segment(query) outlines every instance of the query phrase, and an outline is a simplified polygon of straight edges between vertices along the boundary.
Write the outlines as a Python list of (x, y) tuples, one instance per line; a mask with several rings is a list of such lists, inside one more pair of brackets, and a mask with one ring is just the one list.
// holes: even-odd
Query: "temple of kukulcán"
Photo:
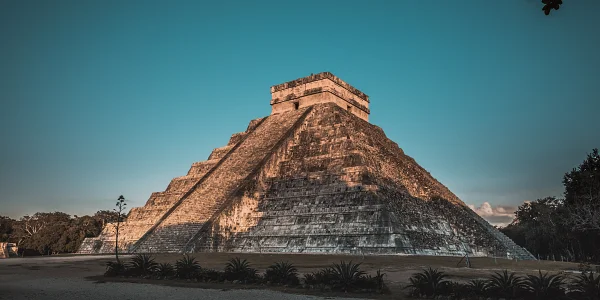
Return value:
[[(447, 188), (434, 178), (385, 135), (382, 129), (369, 123), (369, 96), (328, 72), (324, 72), (270, 87), (272, 115), (250, 121), (245, 131), (233, 134), (225, 146), (214, 149), (207, 160), (193, 163), (186, 175), (172, 179), (164, 191), (152, 193), (145, 205), (131, 210), (125, 223), (120, 224), (119, 247), (123, 252), (139, 253), (220, 251), (246, 252), (453, 255), (516, 257), (520, 259), (535, 259), (530, 253), (516, 244), (470, 209)], [(80, 248), (79, 253), (114, 253), (115, 241), (115, 227), (109, 223), (98, 237), (85, 239)]]

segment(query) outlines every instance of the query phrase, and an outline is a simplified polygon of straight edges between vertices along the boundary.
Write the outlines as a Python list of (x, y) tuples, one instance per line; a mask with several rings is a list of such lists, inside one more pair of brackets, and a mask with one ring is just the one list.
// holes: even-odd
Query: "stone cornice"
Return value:
[(370, 115), (370, 110), (366, 107), (354, 99), (350, 98), (349, 99), (345, 98), (342, 94), (333, 88), (317, 88), (306, 90), (303, 94), (299, 95), (292, 94), (288, 95), (284, 98), (276, 98), (272, 99), (270, 104), (272, 105), (284, 102), (289, 101), (295, 100), (303, 97), (319, 93), (330, 93), (347, 102), (353, 105), (359, 109)]
[(275, 85), (271, 87), (271, 93), (272, 93), (295, 87), (299, 85), (305, 84), (311, 82), (325, 79), (329, 79), (341, 87), (347, 90), (361, 99), (369, 102), (369, 97), (364, 93), (347, 83), (342, 80), (336, 76), (329, 72), (321, 72), (323, 73), (314, 74), (309, 76), (286, 82), (281, 84)]

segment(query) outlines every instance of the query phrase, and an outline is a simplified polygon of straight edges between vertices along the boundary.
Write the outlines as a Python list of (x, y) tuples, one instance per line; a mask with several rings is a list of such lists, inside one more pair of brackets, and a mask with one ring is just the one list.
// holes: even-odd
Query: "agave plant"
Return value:
[(376, 288), (381, 291), (385, 289), (385, 284), (383, 279), (386, 274), (387, 273), (382, 273), (380, 269), (378, 269), (375, 276), (374, 275), (373, 279), (376, 285)]
[(175, 274), (175, 270), (173, 266), (169, 263), (160, 263), (156, 268), (156, 272), (155, 270), (156, 275), (160, 277), (167, 278), (172, 276)]
[(313, 272), (312, 274), (306, 274), (305, 277), (305, 283), (311, 285), (329, 285), (333, 283), (334, 279), (334, 272), (331, 268), (327, 267), (317, 272)]
[(200, 278), (205, 281), (210, 282), (219, 282), (223, 280), (224, 280), (224, 274), (222, 271), (218, 271), (213, 269), (203, 269), (200, 273)]
[(557, 275), (550, 275), (547, 273), (542, 274), (541, 269), (538, 276), (530, 275), (525, 279), (524, 283), (529, 299), (563, 299), (565, 296), (565, 292), (562, 287), (565, 283), (564, 277)]
[(156, 269), (158, 265), (155, 261), (153, 257), (147, 254), (136, 254), (131, 260), (129, 267), (133, 275), (143, 276), (152, 274)]
[(568, 296), (572, 296), (577, 299), (582, 299), (589, 300), (593, 299), (595, 300), (600, 299), (600, 276), (592, 272), (585, 272), (578, 275), (574, 282), (570, 287), (571, 291)]
[(360, 289), (366, 291), (372, 292), (385, 293), (389, 292), (385, 283), (383, 279), (386, 274), (381, 272), (381, 270), (377, 270), (376, 274), (373, 276), (369, 274), (365, 275), (359, 277), (352, 286), (353, 288)]
[(297, 268), (292, 264), (288, 262), (278, 262), (273, 265), (269, 266), (265, 274), (265, 279), (274, 283), (279, 283), (298, 284), (298, 277)]
[(446, 281), (444, 279), (448, 276), (442, 272), (437, 270), (430, 267), (421, 271), (423, 272), (413, 274), (409, 279), (410, 283), (408, 286), (404, 287), (406, 289), (408, 288), (413, 289), (411, 295), (416, 296), (423, 296), (428, 297), (435, 296), (439, 295), (444, 287)]
[(176, 261), (175, 268), (176, 266), (176, 277), (184, 279), (190, 279), (196, 277), (198, 273), (201, 269), (201, 267), (194, 257), (190, 257), (187, 253), (184, 257)]
[(471, 296), (471, 292), (469, 286), (465, 284), (457, 282), (444, 281), (440, 288), (440, 294), (448, 296), (449, 299), (465, 299), (470, 296)]
[(359, 269), (361, 263), (355, 264), (351, 262), (340, 261), (340, 264), (334, 263), (331, 269), (333, 273), (333, 277), (336, 283), (345, 291), (346, 291), (366, 273)]
[(488, 285), (486, 281), (481, 279), (473, 279), (468, 283), (468, 287), (472, 295), (475, 296), (481, 297), (486, 295), (488, 287)]
[(127, 267), (122, 263), (118, 261), (116, 262), (107, 262), (106, 264), (107, 268), (103, 276), (112, 277), (125, 274), (127, 270)]
[(409, 279), (410, 283), (405, 289), (409, 288), (412, 290), (410, 295), (418, 297), (421, 296), (429, 297), (439, 295), (443, 290), (446, 284), (445, 278), (448, 276), (444, 273), (430, 267), (427, 269), (423, 269), (422, 272), (413, 274)]
[(314, 273), (306, 273), (308, 274), (304, 274), (304, 283), (308, 285), (316, 284), (316, 281)]
[(506, 269), (501, 273), (496, 273), (490, 277), (488, 285), (488, 289), (490, 293), (501, 298), (510, 299), (514, 299), (520, 295), (524, 288), (524, 280), (511, 271), (510, 275)]
[(242, 260), (238, 257), (232, 259), (226, 264), (225, 271), (225, 275), (228, 280), (243, 280), (254, 279), (256, 276), (257, 270), (250, 267), (249, 263), (246, 259)]

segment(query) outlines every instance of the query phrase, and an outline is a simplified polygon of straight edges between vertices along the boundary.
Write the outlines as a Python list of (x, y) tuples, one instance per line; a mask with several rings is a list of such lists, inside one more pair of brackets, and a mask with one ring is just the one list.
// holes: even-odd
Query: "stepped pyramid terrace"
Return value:
[[(324, 253), (477, 256), (493, 256), (530, 259), (534, 257), (480, 217), (386, 136), (382, 129), (368, 122), (370, 101), (367, 95), (327, 71), (271, 87), (271, 115), (250, 121), (245, 131), (233, 134), (225, 146), (214, 149), (207, 160), (193, 163), (186, 175), (172, 179), (164, 191), (152, 193), (143, 207), (133, 208), (119, 232), (119, 248), (124, 252), (136, 253), (191, 252), (219, 251), (228, 252)], [(85, 239), (80, 248), (79, 253), (114, 253), (115, 242), (114, 225), (108, 224), (98, 237)]]

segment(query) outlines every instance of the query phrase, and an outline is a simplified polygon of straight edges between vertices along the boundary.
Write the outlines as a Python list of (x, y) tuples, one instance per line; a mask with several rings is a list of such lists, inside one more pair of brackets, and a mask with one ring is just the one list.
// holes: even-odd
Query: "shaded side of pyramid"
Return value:
[(296, 127), (264, 163), (254, 177), (230, 199), (220, 212), (211, 217), (184, 251), (281, 252), (310, 253), (356, 253), (441, 255), (504, 256), (532, 259), (531, 254), (518, 246), (471, 210), (459, 199), (408, 156), (377, 127), (332, 104), (315, 104), (301, 126)]

